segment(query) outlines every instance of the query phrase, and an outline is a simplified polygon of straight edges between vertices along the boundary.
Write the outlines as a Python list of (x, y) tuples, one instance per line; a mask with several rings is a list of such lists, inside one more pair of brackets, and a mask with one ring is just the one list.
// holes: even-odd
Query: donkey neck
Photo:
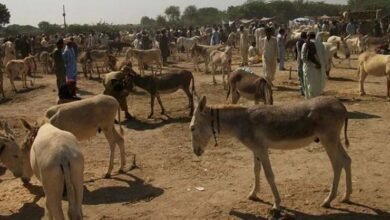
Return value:
[(234, 106), (221, 107), (223, 108), (217, 107), (215, 108), (211, 106), (209, 110), (210, 114), (211, 125), (217, 135), (228, 135), (239, 136), (243, 129), (242, 125), (249, 124), (247, 120), (249, 119), (247, 109), (243, 107)]

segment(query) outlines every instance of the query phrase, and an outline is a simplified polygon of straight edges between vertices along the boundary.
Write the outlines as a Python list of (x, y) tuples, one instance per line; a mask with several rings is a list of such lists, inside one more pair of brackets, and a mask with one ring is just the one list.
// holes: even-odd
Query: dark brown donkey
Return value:
[(229, 74), (228, 81), (228, 85), (229, 87), (226, 100), (228, 99), (231, 91), (232, 95), (232, 104), (236, 104), (240, 98), (242, 96), (250, 100), (254, 100), (256, 106), (260, 100), (264, 100), (264, 104), (273, 105), (273, 99), (272, 90), (270, 84), (262, 77), (255, 75), (255, 74), (243, 69), (237, 69)]
[[(190, 116), (192, 116), (194, 110), (193, 95), (195, 94), (195, 90), (194, 79), (193, 74), (189, 71), (183, 70), (176, 73), (169, 73), (158, 76), (142, 76), (137, 74), (133, 71), (128, 75), (130, 80), (134, 82), (135, 86), (139, 87), (143, 89), (149, 93), (151, 97), (151, 112), (148, 118), (152, 117), (154, 113), (154, 101), (156, 97), (161, 108), (161, 114), (165, 115), (165, 110), (163, 106), (161, 101), (160, 94), (169, 94), (181, 89), (185, 92), (188, 98), (190, 110)], [(191, 83), (192, 81), (192, 87), (190, 90)]]

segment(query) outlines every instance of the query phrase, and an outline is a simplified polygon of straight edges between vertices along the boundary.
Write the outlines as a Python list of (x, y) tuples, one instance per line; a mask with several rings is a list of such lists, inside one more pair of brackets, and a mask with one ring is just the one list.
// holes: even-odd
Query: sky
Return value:
[[(66, 6), (66, 16), (68, 24), (77, 23), (82, 24), (86, 23), (91, 24), (100, 22), (104, 22), (118, 24), (135, 24), (139, 23), (142, 16), (148, 16), (154, 18), (158, 15), (164, 13), (166, 7), (173, 5), (179, 6), (182, 12), (187, 5), (195, 5), (199, 8), (204, 7), (215, 7), (221, 10), (226, 10), (228, 6), (234, 5), (240, 5), (247, 0), (0, 0), (0, 3), (5, 4), (11, 13), (10, 24), (32, 25), (36, 26), (41, 21), (48, 21), (51, 23), (63, 24), (62, 11), (62, 5)], [(345, 3), (347, 0), (322, 0), (329, 3)]]

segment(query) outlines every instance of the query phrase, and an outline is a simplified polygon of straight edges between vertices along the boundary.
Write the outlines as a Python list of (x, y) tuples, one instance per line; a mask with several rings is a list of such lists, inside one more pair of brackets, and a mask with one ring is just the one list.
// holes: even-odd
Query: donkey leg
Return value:
[(360, 95), (362, 96), (366, 95), (364, 88), (364, 82), (367, 76), (368, 75), (365, 71), (361, 70), (360, 75)]
[(154, 110), (154, 105), (155, 95), (151, 94), (151, 104), (150, 102), (151, 106), (151, 112), (149, 116), (147, 117), (150, 118), (153, 116)]
[(277, 209), (276, 210), (280, 209), (280, 204), (281, 200), (277, 187), (275, 183), (274, 176), (269, 158), (268, 151), (267, 149), (262, 149), (262, 152), (259, 154), (261, 162), (264, 168), (265, 178), (266, 176), (267, 181), (271, 188), (274, 198), (274, 200), (273, 209)]
[(110, 178), (113, 167), (114, 158), (115, 154), (115, 141), (114, 136), (112, 130), (113, 128), (108, 128), (110, 129), (105, 128), (104, 130), (103, 128), (103, 132), (109, 144), (110, 149), (110, 153), (109, 166), (107, 172), (104, 177), (106, 178)]
[(390, 73), (387, 77), (387, 100), (390, 101)]
[(161, 109), (161, 114), (164, 115), (165, 115), (165, 109), (163, 105), (161, 100), (160, 95), (156, 95), (156, 97)]
[(342, 164), (340, 157), (340, 152), (338, 148), (338, 143), (334, 141), (329, 138), (324, 138), (320, 140), (323, 144), (325, 148), (331, 163), (334, 174), (333, 180), (330, 191), (327, 197), (321, 205), (323, 207), (330, 207), (330, 203), (334, 200), (337, 194), (337, 191), (341, 173), (343, 165)]
[(189, 88), (185, 88), (187, 89), (184, 89), (184, 91), (188, 98), (189, 103), (190, 113), (189, 115), (192, 116), (194, 109), (193, 95), (190, 91)]
[(350, 196), (352, 192), (352, 187), (351, 168), (351, 159), (345, 150), (341, 142), (339, 140), (338, 146), (340, 153), (340, 158), (342, 162), (345, 171), (346, 179), (346, 186), (345, 193), (343, 197), (342, 202), (349, 202), (350, 200)]
[(120, 164), (119, 173), (124, 173), (124, 168), (126, 164), (126, 158), (124, 144), (124, 140), (122, 136), (116, 131), (114, 127), (112, 129), (112, 133), (115, 140), (115, 142), (118, 146), (120, 151), (120, 160), (121, 158)]
[(257, 194), (260, 190), (260, 178), (261, 164), (259, 155), (255, 152), (253, 152), (254, 166), (254, 175), (255, 179), (254, 183), (253, 188), (248, 197), (248, 199), (253, 200), (258, 200)]

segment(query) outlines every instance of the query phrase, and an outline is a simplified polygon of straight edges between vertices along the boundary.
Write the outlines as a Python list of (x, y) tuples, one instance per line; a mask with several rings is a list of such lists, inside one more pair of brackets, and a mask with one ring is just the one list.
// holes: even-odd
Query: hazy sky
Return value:
[[(239, 5), (247, 0), (0, 0), (0, 3), (5, 4), (11, 13), (11, 24), (28, 24), (36, 26), (41, 21), (48, 21), (52, 23), (63, 23), (62, 12), (62, 5), (65, 4), (67, 15), (67, 23), (96, 23), (100, 21), (104, 21), (110, 23), (122, 24), (133, 23), (139, 23), (141, 16), (147, 16), (155, 18), (159, 14), (163, 14), (166, 7), (173, 5), (180, 6), (182, 12), (187, 5), (196, 5), (198, 8), (203, 7), (214, 7), (225, 10), (229, 5)], [(325, 2), (336, 3), (345, 3), (346, 0), (324, 0)]]

